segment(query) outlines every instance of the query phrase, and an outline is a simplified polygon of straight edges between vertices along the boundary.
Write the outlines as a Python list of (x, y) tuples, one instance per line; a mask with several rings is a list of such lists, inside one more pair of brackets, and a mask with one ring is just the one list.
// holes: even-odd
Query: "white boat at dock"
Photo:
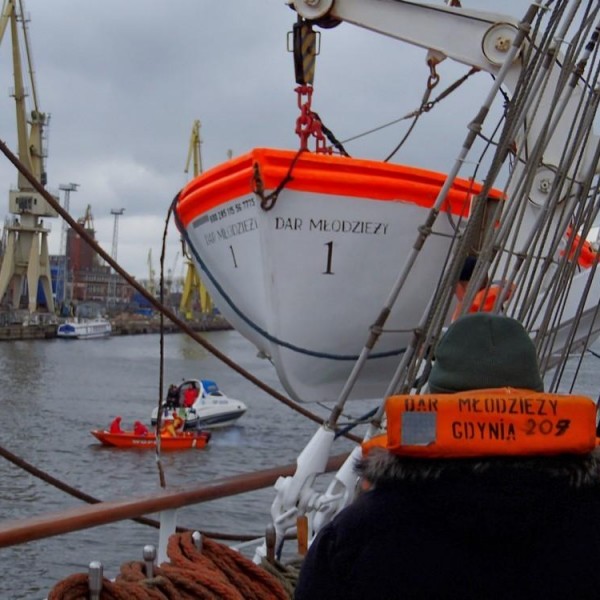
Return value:
[(56, 337), (64, 339), (91, 339), (102, 338), (110, 336), (112, 332), (112, 327), (109, 320), (101, 317), (89, 319), (73, 319), (60, 324), (57, 328)]

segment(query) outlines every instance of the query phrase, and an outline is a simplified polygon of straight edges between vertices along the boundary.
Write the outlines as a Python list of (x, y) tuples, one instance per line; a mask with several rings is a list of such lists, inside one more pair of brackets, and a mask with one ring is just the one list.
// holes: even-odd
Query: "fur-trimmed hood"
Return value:
[(595, 599), (600, 589), (600, 572), (596, 565), (600, 550), (600, 460), (597, 452), (578, 456), (433, 460), (402, 457), (374, 448), (358, 465), (359, 472), (375, 484), (370, 490), (362, 493), (321, 530), (309, 549), (296, 590), (296, 600), (333, 599), (395, 598), (460, 600), (543, 598), (547, 600), (568, 598)]
[(425, 483), (439, 481), (449, 481), (466, 476), (484, 480), (489, 479), (497, 480), (508, 476), (512, 479), (524, 479), (530, 481), (560, 482), (564, 487), (583, 488), (600, 487), (600, 448), (586, 455), (567, 455), (524, 457), (496, 457), (468, 459), (427, 459), (399, 456), (380, 448), (373, 448), (366, 457), (362, 458), (355, 466), (357, 473), (371, 484), (376, 485), (403, 482)]

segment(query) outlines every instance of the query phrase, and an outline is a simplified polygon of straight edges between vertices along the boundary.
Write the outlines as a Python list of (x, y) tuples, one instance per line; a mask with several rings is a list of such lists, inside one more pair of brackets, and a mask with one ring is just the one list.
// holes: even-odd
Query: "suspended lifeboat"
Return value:
[[(398, 165), (325, 154), (259, 148), (195, 177), (181, 192), (175, 205), (175, 220), (191, 250), (198, 272), (218, 307), (229, 322), (271, 360), (284, 387), (296, 401), (336, 400), (408, 255), (414, 247), (419, 226), (425, 224), (446, 177), (440, 173)], [(457, 178), (450, 187), (428, 240), (418, 255), (418, 268), (411, 270), (398, 302), (386, 322), (386, 329), (394, 332), (380, 337), (350, 397), (371, 398), (382, 394), (436, 286), (460, 217), (468, 217), (471, 200), (482, 188), (477, 182)]]

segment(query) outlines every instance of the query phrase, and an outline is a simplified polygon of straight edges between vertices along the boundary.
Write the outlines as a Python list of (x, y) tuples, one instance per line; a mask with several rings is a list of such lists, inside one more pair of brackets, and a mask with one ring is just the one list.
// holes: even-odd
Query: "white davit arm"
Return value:
[[(271, 508), (271, 515), (275, 531), (276, 553), (282, 544), (286, 532), (296, 526), (298, 516), (306, 514), (309, 507), (313, 506), (318, 495), (313, 486), (317, 475), (324, 473), (330, 454), (335, 435), (334, 431), (323, 425), (317, 431), (297, 459), (297, 466), (294, 475), (290, 477), (280, 477), (275, 484), (276, 495)], [(258, 564), (267, 555), (266, 542), (255, 551), (254, 561)]]
[(396, 39), (440, 53), (457, 61), (493, 73), (497, 72), (503, 63), (518, 30), (519, 21), (510, 16), (441, 5), (432, 5), (400, 0), (288, 0), (287, 4), (291, 5), (300, 16), (308, 20), (326, 19), (347, 22)]
[[(346, 22), (426, 49), (434, 54), (438, 62), (445, 57), (494, 74), (498, 73), (508, 57), (514, 57), (514, 61), (509, 69), (505, 71), (503, 84), (512, 94), (515, 90), (523, 66), (519, 53), (510, 52), (513, 44), (523, 45), (525, 36), (529, 33), (530, 23), (541, 6), (535, 2), (530, 3), (523, 21), (504, 15), (444, 5), (425, 4), (409, 0), (285, 0), (302, 18), (329, 26), (336, 22)], [(582, 93), (582, 86), (578, 84), (565, 101), (563, 113), (547, 139), (544, 154), (545, 163), (558, 165)], [(543, 93), (539, 100), (538, 114), (543, 115), (551, 109), (556, 100), (554, 94), (560, 74), (560, 68), (550, 68), (548, 81), (541, 86)], [(522, 142), (535, 143), (543, 132), (544, 116), (530, 116), (527, 129), (527, 139), (516, 140), (518, 145)], [(557, 49), (561, 43), (566, 31), (558, 31), (555, 37)], [(597, 136), (591, 136), (587, 148), (594, 148), (597, 143)], [(582, 164), (580, 171), (585, 172), (590, 165)], [(578, 3), (572, 3), (571, 10), (576, 11)]]

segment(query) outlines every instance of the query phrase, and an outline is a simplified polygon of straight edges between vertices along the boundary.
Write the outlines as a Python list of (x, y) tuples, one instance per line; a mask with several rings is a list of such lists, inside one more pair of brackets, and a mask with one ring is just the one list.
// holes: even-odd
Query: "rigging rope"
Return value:
[[(597, 47), (586, 42), (599, 8), (591, 12), (584, 26), (567, 45), (567, 53), (561, 63), (561, 77), (555, 77), (555, 102), (540, 112), (540, 95), (545, 92), (557, 62), (554, 54), (558, 39), (563, 40), (557, 21), (566, 4), (561, 3), (553, 14), (550, 27), (536, 47), (530, 46), (521, 81), (507, 111), (507, 122), (486, 181), (494, 181), (505, 158), (515, 151), (518, 168), (526, 162), (546, 168), (548, 172), (547, 196), (543, 200), (536, 226), (524, 222), (525, 210), (530, 203), (532, 193), (539, 195), (540, 188), (533, 179), (536, 169), (516, 169), (509, 178), (510, 196), (500, 226), (488, 229), (479, 253), (480, 271), (489, 275), (489, 279), (506, 281), (517, 291), (510, 297), (498, 297), (496, 311), (503, 306), (506, 313), (519, 319), (530, 328), (536, 323), (538, 352), (544, 371), (557, 362), (552, 353), (573, 276), (578, 268), (576, 262), (582, 250), (585, 238), (598, 214), (599, 204), (593, 183), (595, 167), (599, 161), (599, 155), (588, 157), (589, 172), (582, 172), (587, 141), (598, 105), (598, 96), (594, 91), (598, 80), (597, 68), (583, 87), (569, 131), (564, 137), (567, 142), (557, 165), (546, 165), (547, 142), (552, 135), (577, 82), (584, 75), (582, 70), (592, 53), (597, 66)], [(589, 271), (587, 283), (565, 344), (560, 361), (563, 365), (576, 339), (575, 335), (591, 285), (593, 271)], [(533, 145), (522, 145), (517, 151), (513, 141), (520, 126), (528, 129), (535, 118), (540, 132)], [(565, 236), (568, 225), (580, 235), (579, 246)], [(517, 246), (518, 234), (524, 225), (533, 233)], [(558, 370), (551, 385), (555, 390), (561, 380)], [(474, 286), (465, 302), (467, 306), (478, 288)], [(541, 302), (540, 289), (545, 290)], [(583, 51), (584, 59), (577, 61)]]
[[(479, 71), (478, 68), (473, 67), (470, 71), (449, 86), (434, 99), (426, 102), (422, 101), (420, 107), (398, 118), (366, 131), (345, 139), (338, 144), (343, 145), (387, 128), (410, 118), (416, 118), (420, 117), (422, 113), (430, 111), (433, 107), (463, 84), (466, 80)], [(395, 153), (404, 142), (405, 137), (403, 140), (393, 153)], [(386, 160), (392, 157), (390, 156)]]
[[(595, 42), (585, 48), (585, 61), (576, 62), (583, 51), (598, 11), (597, 3), (588, 4), (590, 12), (581, 30), (566, 44), (567, 26), (560, 22), (567, 3), (557, 2), (543, 35), (539, 35), (545, 11), (539, 11), (531, 26), (524, 20), (519, 27), (529, 38), (523, 54), (523, 69), (513, 97), (505, 106), (505, 122), (479, 198), (484, 198), (500, 176), (507, 159), (514, 157), (518, 168), (511, 171), (506, 186), (510, 202), (503, 203), (501, 221), (491, 219), (479, 233), (480, 242), (477, 248), (477, 268), (463, 304), (470, 306), (485, 276), (491, 285), (498, 280), (505, 282), (504, 291), (498, 296), (494, 310), (504, 312), (522, 321), (531, 329), (534, 323), (541, 321), (541, 327), (537, 332), (538, 353), (541, 359), (550, 357), (560, 315), (566, 303), (569, 286), (564, 283), (572, 278), (579, 250), (571, 251), (574, 243), (571, 239), (561, 259), (557, 259), (557, 252), (569, 225), (584, 238), (598, 214), (599, 204), (592, 196), (592, 172), (576, 183), (570, 174), (579, 173), (586, 157), (591, 171), (600, 161), (596, 156), (585, 156), (586, 144), (597, 108), (597, 75), (593, 73), (584, 85), (575, 117), (569, 124), (572, 130), (566, 134), (567, 145), (557, 166), (547, 164), (548, 144), (565, 109), (565, 103), (579, 78), (583, 76), (582, 67), (593, 53), (597, 65)], [(408, 348), (403, 362), (396, 377), (399, 387), (414, 381), (420, 362), (430, 356), (454, 293), (451, 272), (461, 266), (460, 256), (468, 252), (476, 225), (473, 212), (465, 229), (454, 229), (459, 236), (453, 251), (453, 258), (431, 303), (429, 317), (424, 318), (421, 350), (414, 344)], [(537, 165), (554, 170), (550, 175), (551, 185), (534, 227), (526, 219), (531, 194), (539, 192), (535, 179)], [(573, 340), (591, 285), (591, 274), (569, 334)], [(561, 72), (557, 78), (552, 71), (559, 68), (555, 52), (562, 43), (569, 50), (560, 66)], [(554, 101), (540, 109), (542, 94), (549, 94), (548, 85), (553, 85)], [(540, 133), (534, 137), (534, 143), (527, 144), (527, 135), (533, 124)], [(482, 138), (477, 118), (471, 131)], [(547, 290), (547, 302), (540, 301), (540, 289)], [(508, 289), (518, 290), (508, 298)], [(515, 140), (526, 140), (518, 147)], [(544, 320), (536, 312), (544, 311)], [(535, 167), (523, 169), (525, 163)], [(493, 146), (487, 139), (488, 149)], [(564, 349), (569, 352), (570, 342)]]
[(264, 186), (258, 164), (254, 165), (253, 179), (254, 185), (253, 191), (261, 199), (260, 206), (265, 211), (269, 211), (273, 209), (276, 203), (280, 193), (292, 179), (293, 181), (292, 172), (301, 154), (307, 150), (304, 148), (300, 148), (292, 160), (285, 176), (277, 186), (274, 191), (267, 195), (264, 192)]
[(388, 155), (383, 161), (388, 163), (403, 145), (412, 132), (420, 117), (428, 108), (430, 94), (435, 86), (439, 83), (439, 76), (437, 73), (435, 68), (437, 63), (432, 57), (428, 62), (430, 68), (430, 72), (424, 94), (421, 103), (421, 105), (414, 118), (408, 130), (394, 149)]

